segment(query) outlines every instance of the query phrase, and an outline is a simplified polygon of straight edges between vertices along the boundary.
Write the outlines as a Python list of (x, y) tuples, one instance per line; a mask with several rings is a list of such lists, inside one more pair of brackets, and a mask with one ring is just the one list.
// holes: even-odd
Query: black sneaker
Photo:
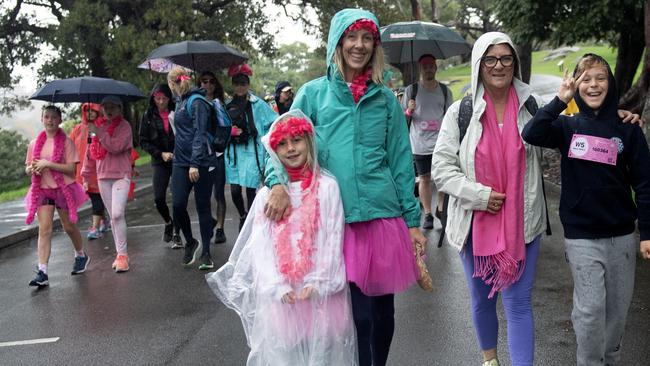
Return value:
[(180, 249), (184, 247), (182, 240), (179, 234), (177, 233), (175, 234), (174, 234), (172, 238), (172, 242), (171, 249)]
[(201, 270), (207, 270), (212, 269), (214, 268), (214, 264), (209, 253), (204, 253), (199, 260), (200, 262), (198, 269)]
[(72, 271), (71, 270), (71, 275), (81, 274), (81, 273), (85, 272), (86, 269), (90, 261), (90, 257), (86, 254), (86, 255), (82, 257), (78, 256), (75, 257), (75, 259)]
[(172, 241), (173, 235), (173, 231), (174, 227), (173, 223), (168, 223), (170, 224), (166, 224), (164, 229), (163, 240), (166, 243), (170, 243), (168, 242)]
[(41, 288), (49, 285), (48, 275), (43, 272), (43, 271), (39, 270), (37, 273), (35, 278), (29, 282), (29, 286), (32, 286)]
[(424, 222), (422, 225), (422, 228), (428, 230), (433, 229), (434, 226), (433, 219), (434, 221), (433, 216), (431, 213), (429, 213), (425, 215)]
[(239, 228), (239, 230), (240, 232), (246, 220), (247, 214), (247, 213), (245, 214), (244, 215), (240, 217)]
[(224, 230), (221, 228), (217, 228), (215, 232), (215, 239), (214, 243), (217, 244), (225, 243), (227, 240)]
[(189, 266), (193, 264), (201, 251), (202, 247), (201, 243), (199, 243), (196, 239), (192, 239), (192, 241), (186, 243), (184, 253), (182, 264), (185, 266)]

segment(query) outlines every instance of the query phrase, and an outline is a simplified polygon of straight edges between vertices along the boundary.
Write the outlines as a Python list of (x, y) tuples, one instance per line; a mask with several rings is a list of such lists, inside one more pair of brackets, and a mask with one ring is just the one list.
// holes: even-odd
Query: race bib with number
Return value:
[(570, 144), (568, 156), (572, 158), (590, 161), (612, 165), (616, 165), (618, 151), (618, 147), (616, 142), (610, 139), (580, 134), (574, 134)]
[(430, 120), (426, 121), (423, 121), (419, 122), (421, 129), (427, 131), (436, 131), (440, 130), (441, 124), (441, 122), (437, 120)]

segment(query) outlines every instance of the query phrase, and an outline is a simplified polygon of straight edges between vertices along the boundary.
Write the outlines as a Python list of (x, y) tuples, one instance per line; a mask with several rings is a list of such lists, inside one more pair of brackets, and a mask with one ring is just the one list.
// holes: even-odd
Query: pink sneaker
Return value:
[(115, 260), (112, 265), (112, 267), (115, 271), (116, 273), (125, 272), (129, 270), (129, 259), (127, 255), (117, 255), (116, 259)]

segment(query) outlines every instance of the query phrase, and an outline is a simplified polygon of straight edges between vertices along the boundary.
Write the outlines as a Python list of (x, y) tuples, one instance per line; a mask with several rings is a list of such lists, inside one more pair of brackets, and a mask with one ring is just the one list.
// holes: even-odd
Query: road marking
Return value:
[(39, 344), (44, 343), (49, 343), (56, 342), (61, 338), (59, 337), (55, 337), (53, 338), (44, 338), (28, 340), (19, 341), (7, 342), (0, 342), (0, 347), (18, 346), (23, 345)]

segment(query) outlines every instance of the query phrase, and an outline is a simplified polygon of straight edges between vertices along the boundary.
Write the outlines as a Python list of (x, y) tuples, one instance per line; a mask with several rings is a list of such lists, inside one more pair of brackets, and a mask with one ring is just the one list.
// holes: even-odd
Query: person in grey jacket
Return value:
[(437, 188), (450, 195), (446, 230), (449, 243), (460, 251), (472, 303), (472, 315), (480, 347), (483, 351), (484, 365), (498, 365), (497, 356), (498, 320), (496, 311), (497, 293), (502, 293), (508, 328), (508, 341), (512, 365), (533, 365), (534, 349), (534, 330), (531, 297), (541, 233), (546, 229), (546, 220), (541, 171), (541, 150), (522, 141), (520, 131), (531, 116), (524, 104), (531, 94), (530, 87), (521, 81), (520, 62), (512, 42), (507, 35), (497, 32), (483, 34), (474, 44), (471, 61), (471, 85), (473, 112), (465, 136), (461, 142), (458, 120), (460, 101), (452, 104), (444, 118), (433, 156), (432, 172)]

